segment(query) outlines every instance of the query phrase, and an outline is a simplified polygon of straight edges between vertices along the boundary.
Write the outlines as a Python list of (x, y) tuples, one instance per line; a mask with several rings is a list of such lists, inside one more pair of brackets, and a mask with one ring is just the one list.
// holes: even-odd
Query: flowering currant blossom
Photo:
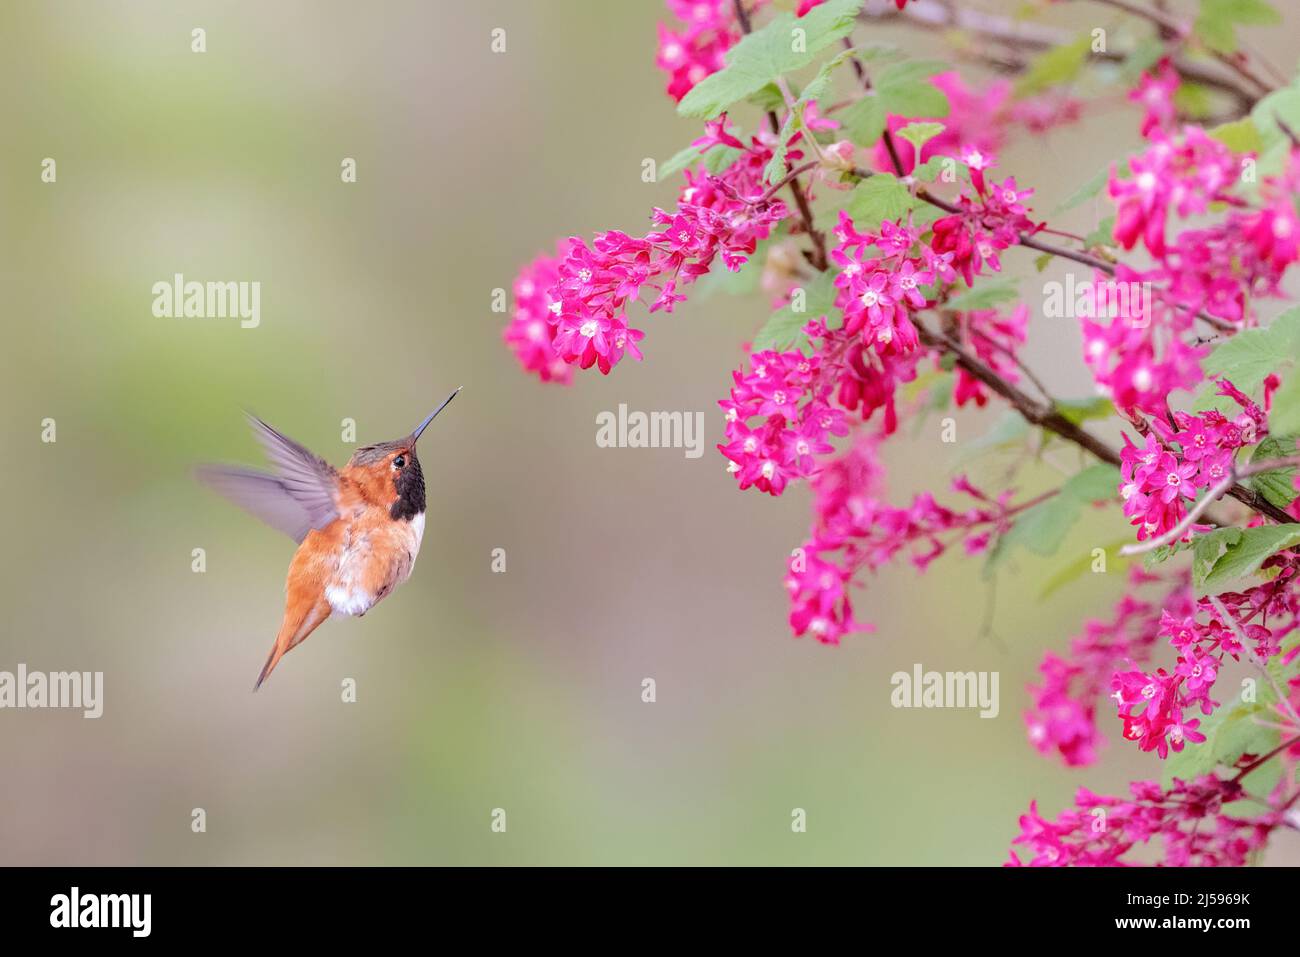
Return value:
[[(569, 382), (575, 366), (609, 372), (625, 357), (641, 358), (634, 308), (672, 313), (703, 274), (751, 265), (730, 287), (755, 289), (775, 313), (732, 365), (720, 452), (737, 487), (774, 497), (809, 489), (812, 520), (785, 573), (790, 631), (830, 646), (872, 629), (855, 590), (892, 562), (923, 571), (943, 555), (985, 556), (992, 575), (1009, 553), (1062, 551), (1054, 582), (1089, 558), (1066, 533), (1088, 505), (1118, 506), (1129, 525), (1119, 550), (1132, 564), (1109, 614), (1085, 621), (1065, 647), (1044, 655), (1022, 711), (1030, 746), (1072, 768), (1091, 765), (1114, 736), (1165, 764), (1167, 786), (1136, 780), (1124, 798), (1078, 790), (1074, 805), (1051, 820), (1031, 805), (1012, 844), (1011, 865), (1239, 865), (1251, 861), (1276, 829), (1300, 821), (1300, 546), (1288, 469), (1300, 462), (1297, 341), (1300, 313), (1269, 308), (1296, 292), (1292, 269), (1300, 259), (1300, 144), (1291, 89), (1265, 90), (1273, 71), (1257, 68), (1247, 44), (1209, 61), (1200, 27), (1171, 6), (1157, 32), (1144, 19), (1110, 58), (1083, 56), (1069, 82), (1053, 82), (1043, 70), (974, 87), (957, 72), (863, 46), (863, 24), (895, 13), (851, 0), (667, 0), (675, 24), (660, 27), (657, 59), (679, 113), (704, 122), (674, 206), (653, 210), (646, 232), (602, 231), (534, 261), (519, 276), (506, 341), (525, 370), (547, 381)], [(1139, 142), (1060, 208), (1077, 222), (1045, 221), (1030, 207), (1036, 184), (997, 169), (1015, 134), (1052, 134), (1102, 103), (1129, 111)], [(1023, 453), (994, 479), (958, 474), (946, 487), (890, 500), (883, 451), (911, 435), (922, 442), (929, 412), (958, 406), (973, 421), (985, 406), (1005, 407), (1027, 424), (1022, 444), (990, 429), (987, 444)], [(1040, 303), (1007, 295), (1033, 255), (1088, 270), (1076, 308), (1083, 365), (1102, 401), (1080, 401), (1033, 370), (1024, 352)], [(1040, 60), (1010, 37), (1003, 45), (965, 44), (961, 51), (1013, 74)], [(1112, 63), (1145, 38), (1162, 46), (1138, 80)], [(944, 15), (895, 1), (910, 29)], [(816, 18), (818, 28), (791, 35), (806, 46), (788, 46), (791, 16)], [(1213, 107), (1214, 130), (1188, 121), (1204, 99)], [(1179, 83), (1212, 68), (1216, 81), (1185, 91)], [(1073, 329), (1045, 329), (1049, 345), (1072, 341)], [(1052, 483), (1038, 494), (1020, 492), (1021, 478)], [(1135, 11), (1116, 9), (1117, 28), (1126, 32)], [(756, 130), (741, 136), (727, 111)], [(1269, 762), (1281, 775), (1251, 775)]]
[(537, 374), (543, 382), (556, 382), (567, 385), (572, 381), (573, 368), (556, 354), (553, 344), (556, 330), (552, 322), (551, 302), (548, 291), (558, 279), (558, 259), (542, 254), (521, 270), (514, 284), (515, 308), (512, 317), (503, 334), (505, 342), (513, 351), (526, 372)]

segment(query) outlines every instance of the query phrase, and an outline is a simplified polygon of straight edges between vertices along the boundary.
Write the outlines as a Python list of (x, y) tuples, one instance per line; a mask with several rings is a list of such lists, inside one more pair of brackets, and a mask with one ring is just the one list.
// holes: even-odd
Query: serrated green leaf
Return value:
[(919, 123), (910, 123), (898, 130), (896, 135), (908, 141), (915, 147), (918, 157), (927, 142), (944, 131), (944, 125), (936, 122), (921, 122)]
[(679, 115), (712, 119), (733, 104), (757, 93), (777, 78), (810, 65), (818, 52), (851, 32), (861, 7), (861, 0), (828, 0), (798, 19), (791, 13), (781, 13), (764, 26), (747, 35), (725, 54), (725, 67), (696, 84), (677, 105)]
[(1280, 551), (1295, 547), (1300, 541), (1300, 524), (1291, 523), (1286, 525), (1220, 529), (1203, 536), (1196, 541), (1193, 564), (1193, 579), (1196, 586), (1209, 592), (1214, 592), (1240, 579), (1257, 573), (1265, 560)]
[[(1249, 393), (1258, 389), (1268, 375), (1300, 355), (1300, 307), (1295, 307), (1277, 316), (1268, 327), (1242, 331), (1223, 342), (1204, 360), (1203, 367), (1207, 375), (1226, 378), (1243, 391)], [(1273, 426), (1280, 431), (1293, 431), (1281, 426)]]
[[(1295, 478), (1300, 469), (1294, 467), (1267, 471), (1250, 478), (1250, 485), (1272, 504), (1285, 509), (1300, 495), (1295, 488)], [(1269, 461), (1297, 455), (1297, 435), (1270, 436), (1258, 445), (1251, 456), (1252, 463)]]
[(945, 308), (957, 311), (974, 311), (991, 309), (1001, 304), (1020, 300), (1020, 294), (1017, 281), (1011, 280), (997, 280), (979, 284), (974, 288), (952, 298), (945, 304)]
[(1059, 399), (1055, 401), (1055, 406), (1062, 416), (1075, 425), (1079, 425), (1086, 421), (1111, 418), (1115, 411), (1114, 404), (1109, 398), (1099, 396), (1077, 399)]
[(1279, 744), (1277, 729), (1261, 725), (1257, 719), (1267, 719), (1268, 707), (1274, 697), (1270, 688), (1262, 687), (1255, 702), (1235, 701), (1219, 708), (1207, 718), (1203, 718), (1198, 730), (1207, 740), (1197, 744), (1187, 743), (1181, 751), (1171, 752), (1164, 764), (1162, 775), (1166, 786), (1175, 778), (1188, 781), (1211, 772), (1219, 765), (1231, 768), (1245, 753), (1263, 755)]
[(1151, 570), (1168, 559), (1181, 552), (1193, 548), (1191, 543), (1181, 541), (1159, 547), (1143, 554), (1143, 562), (1146, 569)]
[(859, 184), (850, 195), (846, 208), (858, 229), (862, 231), (875, 231), (884, 220), (899, 220), (915, 207), (915, 200), (907, 188), (892, 174), (876, 173)]
[(807, 323), (822, 316), (828, 316), (828, 322), (834, 329), (838, 315), (834, 302), (838, 291), (834, 284), (835, 272), (827, 271), (819, 274), (803, 288), (804, 298), (802, 310), (796, 311), (793, 301), (775, 312), (756, 336), (752, 344), (754, 352), (767, 350), (786, 351), (796, 347), (803, 348), (808, 344), (802, 330)]

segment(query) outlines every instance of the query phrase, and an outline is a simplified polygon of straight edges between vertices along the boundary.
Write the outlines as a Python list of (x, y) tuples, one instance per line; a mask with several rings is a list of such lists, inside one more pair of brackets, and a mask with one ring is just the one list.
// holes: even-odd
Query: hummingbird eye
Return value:
[(393, 461), (393, 467), (399, 469), (405, 468), (406, 463), (405, 455), (398, 455)]

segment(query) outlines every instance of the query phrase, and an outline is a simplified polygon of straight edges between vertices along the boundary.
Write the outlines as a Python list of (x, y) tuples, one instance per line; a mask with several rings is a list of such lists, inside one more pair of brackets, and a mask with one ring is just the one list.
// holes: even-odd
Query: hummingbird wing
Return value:
[(201, 466), (196, 475), (211, 488), (271, 526), (287, 534), (299, 544), (313, 528), (322, 527), (332, 519), (316, 524), (307, 510), (288, 490), (279, 476), (254, 470), (221, 466)]
[(233, 502), (300, 543), (312, 529), (322, 528), (339, 517), (337, 499), (339, 476), (333, 467), (301, 445), (254, 416), (249, 415), (255, 434), (263, 446), (274, 469), (274, 475), (249, 469), (219, 466), (206, 466), (197, 471), (200, 479)]

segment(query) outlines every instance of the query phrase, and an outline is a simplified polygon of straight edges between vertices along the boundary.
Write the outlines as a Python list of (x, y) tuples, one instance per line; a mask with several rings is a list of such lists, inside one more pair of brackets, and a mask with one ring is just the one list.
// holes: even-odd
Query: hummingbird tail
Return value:
[(280, 631), (252, 691), (258, 690), (285, 654), (311, 634), (330, 614), (331, 606), (322, 598), (313, 604), (308, 604), (306, 608), (295, 609), (292, 604), (286, 610), (285, 618)]

